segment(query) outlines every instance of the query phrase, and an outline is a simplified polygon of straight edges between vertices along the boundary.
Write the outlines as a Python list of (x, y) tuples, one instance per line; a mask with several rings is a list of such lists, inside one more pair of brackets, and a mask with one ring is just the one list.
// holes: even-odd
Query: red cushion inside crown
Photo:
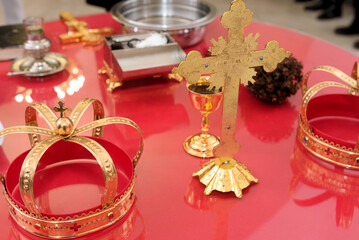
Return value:
[[(78, 215), (101, 207), (102, 198), (105, 187), (103, 174), (99, 165), (91, 153), (86, 150), (83, 146), (63, 140), (61, 140), (49, 148), (42, 157), (36, 171), (34, 182), (34, 192), (35, 200), (42, 214), (51, 217), (60, 217)], [(116, 197), (118, 197), (130, 186), (134, 171), (132, 162), (128, 156), (119, 148), (113, 144), (105, 140), (91, 137), (105, 148), (110, 155), (116, 167), (118, 180), (118, 185)], [(19, 175), (23, 161), (30, 150), (16, 158), (11, 164), (6, 173), (6, 187), (9, 195), (17, 205), (26, 210), (19, 192)]]
[(307, 110), (307, 114), (309, 125), (313, 132), (313, 133), (338, 145), (354, 148), (358, 138), (359, 132), (359, 96), (340, 94), (330, 94), (316, 97), (309, 102)]

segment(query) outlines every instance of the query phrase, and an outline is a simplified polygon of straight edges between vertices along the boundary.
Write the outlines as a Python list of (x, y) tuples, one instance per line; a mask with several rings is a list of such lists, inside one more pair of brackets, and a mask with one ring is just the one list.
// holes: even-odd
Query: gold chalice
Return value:
[(187, 89), (188, 89), (191, 102), (194, 108), (199, 111), (202, 115), (202, 123), (201, 121), (202, 132), (189, 137), (185, 141), (183, 145), (186, 152), (192, 155), (197, 157), (208, 158), (213, 157), (213, 149), (218, 145), (220, 141), (218, 137), (212, 134), (208, 133), (209, 129), (209, 120), (208, 115), (218, 109), (221, 103), (223, 96), (222, 88), (218, 89), (212, 88), (214, 89), (209, 90), (210, 83), (208, 81), (208, 77), (201, 77), (200, 81), (193, 84), (187, 84)]

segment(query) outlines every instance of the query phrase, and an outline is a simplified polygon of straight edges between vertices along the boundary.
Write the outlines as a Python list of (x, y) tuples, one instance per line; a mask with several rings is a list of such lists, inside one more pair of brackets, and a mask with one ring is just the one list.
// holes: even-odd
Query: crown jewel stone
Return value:
[(114, 214), (112, 212), (108, 214), (108, 218), (111, 223), (114, 219)]
[(41, 229), (41, 225), (38, 223), (36, 223), (34, 227), (35, 227), (36, 230), (40, 230)]

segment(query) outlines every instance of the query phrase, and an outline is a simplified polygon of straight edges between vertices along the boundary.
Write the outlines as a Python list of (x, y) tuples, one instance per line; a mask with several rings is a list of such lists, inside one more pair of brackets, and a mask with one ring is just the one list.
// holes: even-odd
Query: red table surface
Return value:
[[(359, 215), (356, 189), (359, 185), (354, 172), (344, 176), (340, 169), (330, 170), (315, 163), (302, 153), (295, 153), (297, 118), (301, 96), (299, 92), (282, 105), (269, 105), (260, 102), (242, 86), (240, 90), (236, 138), (241, 144), (241, 150), (235, 158), (244, 163), (260, 181), (244, 190), (243, 199), (237, 199), (233, 193), (223, 194), (215, 192), (208, 197), (203, 194), (204, 186), (191, 176), (205, 161), (188, 155), (183, 149), (182, 144), (187, 137), (199, 132), (201, 116), (191, 105), (184, 81), (180, 83), (173, 81), (135, 81), (111, 93), (106, 92), (105, 77), (96, 72), (102, 67), (103, 47), (84, 47), (79, 44), (61, 45), (57, 36), (67, 30), (61, 21), (44, 23), (46, 35), (53, 43), (50, 51), (62, 53), (70, 60), (65, 71), (49, 77), (40, 79), (26, 78), (20, 76), (6, 77), (11, 65), (10, 61), (0, 63), (0, 120), (5, 127), (24, 124), (24, 111), (29, 102), (44, 102), (51, 107), (57, 105), (58, 97), (62, 97), (67, 105), (73, 108), (84, 97), (99, 99), (104, 103), (107, 116), (122, 116), (134, 120), (143, 130), (145, 141), (144, 152), (136, 170), (138, 176), (136, 202), (126, 219), (103, 231), (80, 238), (86, 239), (241, 239), (356, 239), (359, 235)], [(331, 65), (349, 74), (357, 57), (333, 45), (297, 32), (258, 22), (253, 22), (246, 28), (246, 32), (260, 33), (260, 50), (270, 40), (275, 40), (304, 64), (304, 72), (318, 65)], [(29, 148), (28, 137), (24, 135), (6, 136), (0, 151), (0, 171), (4, 173), (12, 159)], [(7, 209), (5, 198), (0, 197), (0, 239), (33, 239), (34, 237), (24, 232), (12, 221)], [(125, 150), (132, 156), (139, 141), (136, 133), (121, 127), (105, 128), (105, 137)], [(108, 14), (78, 18), (87, 21), (90, 28), (111, 26), (120, 34), (121, 26)], [(218, 18), (209, 25), (203, 41), (191, 49), (203, 50), (210, 43), (210, 39), (226, 34)], [(210, 132), (220, 135), (221, 109), (210, 115), (211, 125)], [(328, 187), (324, 179), (346, 183), (337, 188)], [(80, 186), (75, 186), (67, 191), (75, 201)], [(319, 73), (318, 77), (323, 80), (333, 79), (329, 74)], [(50, 193), (50, 200), (56, 202), (56, 193)], [(87, 114), (82, 122), (91, 121), (91, 114)], [(318, 171), (317, 179), (312, 175)]]

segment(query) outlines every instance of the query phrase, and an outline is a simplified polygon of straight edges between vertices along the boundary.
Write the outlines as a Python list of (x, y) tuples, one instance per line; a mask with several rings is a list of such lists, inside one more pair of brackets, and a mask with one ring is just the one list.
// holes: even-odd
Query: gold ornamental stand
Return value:
[(239, 83), (246, 85), (250, 82), (254, 82), (253, 78), (256, 74), (254, 67), (262, 65), (265, 71), (274, 71), (279, 63), (291, 54), (279, 47), (279, 43), (275, 41), (268, 42), (264, 50), (255, 51), (259, 43), (256, 38), (260, 37), (258, 33), (254, 36), (250, 34), (244, 37), (244, 27), (250, 24), (252, 20), (252, 12), (248, 10), (242, 0), (236, 0), (231, 3), (230, 10), (224, 13), (221, 18), (221, 22), (223, 27), (228, 29), (228, 39), (221, 37), (216, 42), (213, 38), (211, 41), (213, 46), (208, 49), (213, 56), (204, 59), (198, 51), (191, 51), (183, 61), (177, 67), (173, 69), (173, 73), (177, 73), (186, 78), (188, 84), (193, 84), (199, 81), (202, 74), (212, 74), (209, 79), (210, 84), (210, 88), (216, 87), (216, 89), (223, 87), (224, 92), (223, 103), (223, 111), (220, 143), (214, 150), (214, 159), (202, 166), (201, 170), (193, 174), (193, 176), (198, 176), (200, 181), (206, 185), (205, 194), (208, 195), (214, 190), (222, 192), (229, 192), (233, 191), (238, 198), (242, 198), (242, 190), (250, 185), (251, 182), (258, 182), (258, 179), (253, 176), (244, 164), (240, 163), (233, 159), (234, 155), (240, 150), (240, 144), (235, 140), (236, 120), (237, 116)]

